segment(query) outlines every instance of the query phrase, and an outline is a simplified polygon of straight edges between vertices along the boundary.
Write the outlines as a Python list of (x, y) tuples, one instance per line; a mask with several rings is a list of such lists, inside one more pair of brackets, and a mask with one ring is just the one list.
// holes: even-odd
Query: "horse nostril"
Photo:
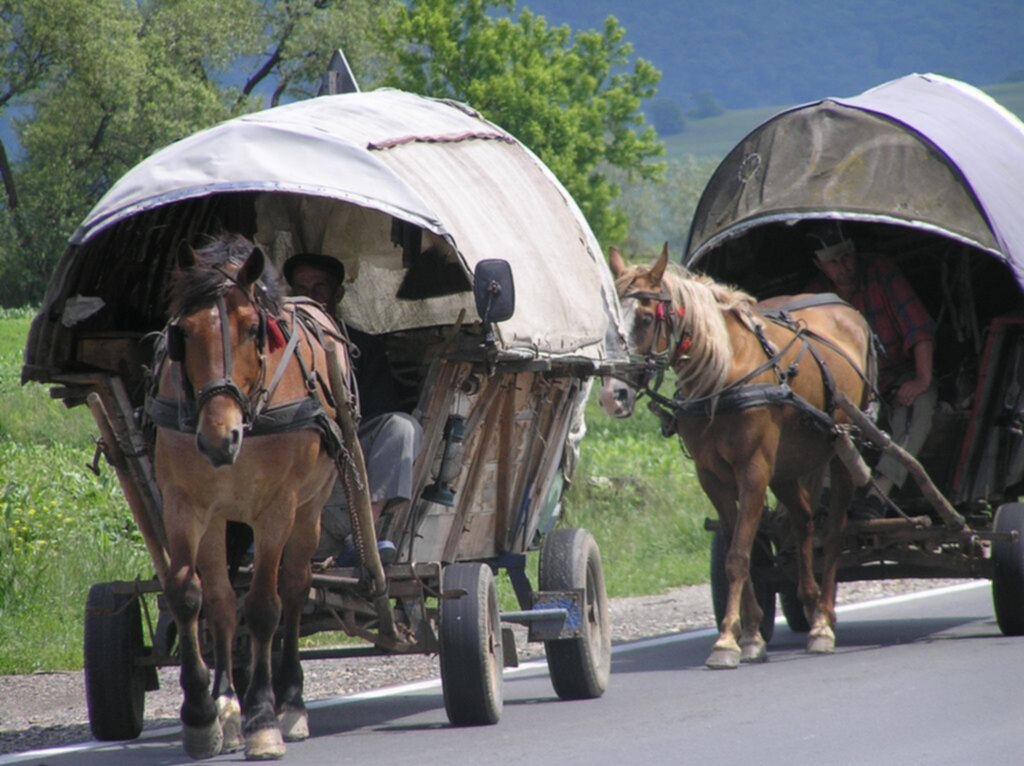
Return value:
[(240, 443), (241, 439), (241, 430), (236, 428), (231, 430), (231, 444), (232, 448), (237, 448)]
[(628, 391), (625, 389), (618, 389), (614, 394), (614, 400), (620, 403), (625, 403), (628, 399)]

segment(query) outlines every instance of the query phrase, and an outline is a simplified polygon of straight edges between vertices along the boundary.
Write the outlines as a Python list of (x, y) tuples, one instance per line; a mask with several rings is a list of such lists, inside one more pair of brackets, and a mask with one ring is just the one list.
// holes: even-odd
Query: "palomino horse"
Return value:
[[(170, 285), (171, 319), (156, 357), (155, 388), (147, 399), (147, 415), (156, 425), (155, 474), (162, 496), (169, 565), (162, 585), (178, 630), (181, 666), (183, 746), (192, 758), (205, 758), (244, 746), (248, 759), (281, 758), (285, 741), (308, 737), (308, 718), (302, 698), (303, 679), (298, 652), (300, 618), (311, 584), (311, 558), (318, 544), (320, 515), (337, 473), (330, 451), (333, 411), (330, 394), (322, 387), (326, 368), (323, 335), (336, 332), (332, 322), (313, 304), (295, 306), (283, 316), (276, 280), (260, 249), (240, 235), (224, 235), (199, 251), (182, 250)], [(232, 679), (232, 648), (236, 626), (236, 597), (228, 575), (224, 529), (229, 521), (245, 523), (253, 529), (254, 553), (251, 587), (244, 601), (243, 616), (252, 635), (251, 678), (240, 710)], [(211, 694), (210, 673), (200, 653), (199, 628), (200, 609), (212, 632), (215, 662)], [(279, 668), (271, 674), (272, 639), (283, 619), (283, 645)]]
[[(807, 651), (822, 653), (834, 651), (834, 601), (837, 565), (852, 481), (844, 465), (834, 455), (832, 440), (846, 416), (834, 407), (835, 396), (840, 392), (864, 407), (874, 387), (869, 375), (873, 365), (869, 326), (856, 310), (834, 297), (804, 296), (772, 299), (771, 305), (757, 304), (750, 294), (668, 267), (668, 245), (652, 267), (627, 267), (617, 249), (610, 249), (610, 264), (622, 304), (631, 351), (660, 359), (677, 373), (677, 396), (662, 416), (676, 431), (695, 463), (700, 484), (715, 507), (730, 545), (725, 563), (729, 586), (726, 612), (707, 665), (713, 668), (736, 668), (741, 661), (756, 662), (766, 659), (766, 644), (758, 629), (762, 616), (750, 578), (750, 562), (769, 487), (788, 510), (797, 541), (798, 592), (811, 625)], [(829, 464), (831, 468), (831, 497), (822, 587), (815, 580), (812, 567), (813, 517), (808, 488)], [(629, 400), (606, 393), (601, 400), (609, 414), (622, 416)], [(789, 302), (788, 313), (776, 316), (767, 310)]]

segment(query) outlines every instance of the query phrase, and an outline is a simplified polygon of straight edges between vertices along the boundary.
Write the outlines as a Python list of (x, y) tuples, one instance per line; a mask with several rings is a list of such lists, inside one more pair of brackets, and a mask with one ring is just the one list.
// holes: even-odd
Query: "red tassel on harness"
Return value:
[(267, 328), (268, 350), (272, 353), (285, 346), (285, 338), (277, 319), (272, 317), (267, 319)]
[(692, 337), (689, 335), (684, 335), (679, 344), (678, 351), (680, 354), (684, 354), (688, 353), (692, 346)]

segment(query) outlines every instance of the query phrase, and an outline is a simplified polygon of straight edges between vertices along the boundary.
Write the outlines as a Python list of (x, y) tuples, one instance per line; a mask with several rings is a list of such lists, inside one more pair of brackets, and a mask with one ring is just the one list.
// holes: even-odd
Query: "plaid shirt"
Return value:
[[(875, 255), (860, 260), (859, 284), (848, 302), (863, 314), (884, 348), (884, 354), (879, 357), (879, 390), (884, 394), (903, 380), (915, 375), (914, 346), (921, 341), (934, 340), (935, 329), (934, 322), (909, 283), (894, 263), (885, 256)], [(807, 292), (830, 292), (835, 288), (825, 274), (818, 274), (808, 285)]]

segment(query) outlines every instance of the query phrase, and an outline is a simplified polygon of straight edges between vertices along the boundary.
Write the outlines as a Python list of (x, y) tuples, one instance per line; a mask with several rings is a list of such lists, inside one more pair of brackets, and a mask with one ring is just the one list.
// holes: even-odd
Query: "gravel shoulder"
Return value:
[[(0, 754), (19, 752), (91, 740), (82, 672), (58, 672), (16, 676), (0, 676)], [(661, 595), (613, 599), (611, 605), (613, 643), (619, 643), (691, 629), (714, 627), (709, 586), (699, 585), (676, 588)], [(307, 701), (354, 693), (438, 677), (438, 665), (436, 656), (405, 656), (304, 662)], [(838, 604), (851, 603), (949, 585), (961, 581), (943, 580), (893, 580), (840, 584)], [(146, 695), (146, 729), (176, 724), (180, 697), (175, 667), (159, 670), (161, 689)], [(543, 656), (543, 645), (525, 644), (525, 631), (516, 628), (520, 658)]]

